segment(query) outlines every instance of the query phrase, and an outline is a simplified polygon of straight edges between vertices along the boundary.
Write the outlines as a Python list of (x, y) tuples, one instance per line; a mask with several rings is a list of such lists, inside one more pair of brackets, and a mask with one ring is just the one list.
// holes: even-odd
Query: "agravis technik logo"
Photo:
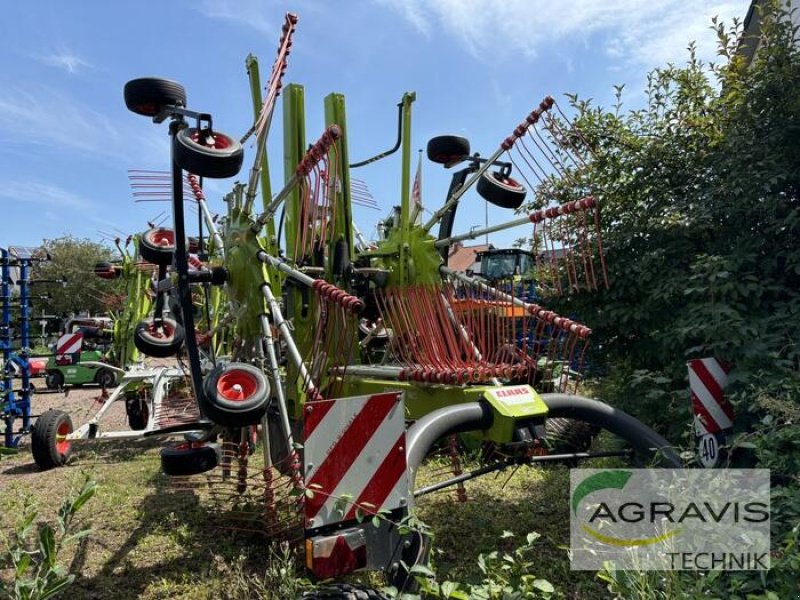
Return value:
[(617, 568), (654, 569), (704, 569), (747, 570), (769, 568), (769, 472), (765, 470), (729, 470), (619, 469), (594, 470), (573, 469), (571, 474), (570, 516), (571, 520), (571, 560), (573, 569), (597, 569), (610, 560)]
[[(583, 530), (597, 540), (606, 544), (623, 547), (648, 545), (665, 541), (680, 532), (678, 528), (657, 536), (641, 538), (619, 538), (604, 534), (592, 527), (597, 520), (608, 519), (615, 520), (615, 515), (606, 503), (600, 503), (589, 518), (588, 524), (581, 524)], [(633, 474), (633, 471), (617, 470), (606, 470), (587, 477), (577, 487), (573, 493), (571, 502), (573, 514), (577, 515), (577, 509), (582, 499), (596, 491), (606, 489), (614, 489), (623, 490)], [(627, 519), (644, 518), (644, 507), (636, 503), (625, 503), (620, 506), (619, 518), (623, 520)]]

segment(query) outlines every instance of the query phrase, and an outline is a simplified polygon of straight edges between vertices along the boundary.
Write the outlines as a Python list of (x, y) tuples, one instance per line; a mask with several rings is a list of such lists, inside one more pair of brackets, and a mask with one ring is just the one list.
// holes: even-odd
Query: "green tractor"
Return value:
[(480, 265), (480, 272), (473, 274), (486, 281), (496, 288), (508, 293), (513, 292), (515, 297), (528, 302), (534, 302), (536, 298), (536, 284), (535, 271), (536, 263), (534, 255), (529, 251), (518, 248), (502, 249), (491, 248), (477, 253), (476, 258)]
[(74, 386), (86, 384), (96, 384), (104, 388), (113, 387), (116, 383), (116, 375), (114, 370), (103, 365), (107, 360), (108, 351), (111, 345), (113, 323), (111, 319), (106, 317), (75, 318), (68, 321), (63, 333), (56, 344), (54, 355), (49, 358), (45, 376), (45, 382), (48, 389), (57, 390), (67, 386)]

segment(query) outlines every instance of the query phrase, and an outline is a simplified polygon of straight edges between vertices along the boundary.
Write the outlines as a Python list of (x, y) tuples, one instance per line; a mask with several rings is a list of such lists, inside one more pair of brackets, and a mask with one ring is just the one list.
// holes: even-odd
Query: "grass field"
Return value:
[[(62, 561), (78, 577), (65, 596), (74, 599), (292, 598), (304, 574), (291, 553), (285, 554), (261, 535), (234, 530), (224, 511), (210, 499), (203, 489), (177, 489), (170, 478), (160, 473), (159, 450), (165, 441), (152, 439), (144, 442), (97, 442), (79, 445), (69, 466), (40, 473), (24, 444), (18, 455), (0, 461), (0, 525), (5, 533), (20, 516), (26, 496), (32, 498), (40, 508), (40, 519), (53, 520), (63, 499), (89, 475), (97, 484), (97, 494), (79, 514), (79, 525), (93, 529), (87, 540)], [(436, 532), (434, 564), (441, 580), (470, 582), (479, 581), (478, 554), (510, 549), (532, 531), (541, 534), (534, 559), (536, 576), (549, 580), (563, 598), (584, 599), (608, 597), (593, 573), (570, 572), (566, 548), (569, 542), (568, 470), (562, 466), (543, 469), (525, 468), (482, 477), (466, 483), (467, 502), (458, 502), (452, 489), (419, 499), (419, 517)], [(442, 466), (440, 458), (421, 472), (419, 484), (431, 479)], [(73, 404), (82, 401), (74, 394), (68, 401), (88, 414), (91, 406)], [(374, 573), (360, 578), (376, 586), (382, 582)], [(501, 540), (504, 531), (512, 531), (516, 537)]]

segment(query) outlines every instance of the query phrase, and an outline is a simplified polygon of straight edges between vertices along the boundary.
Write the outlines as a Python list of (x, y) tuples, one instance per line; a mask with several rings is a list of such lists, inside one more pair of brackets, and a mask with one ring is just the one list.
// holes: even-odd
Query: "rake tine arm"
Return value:
[(530, 314), (539, 318), (566, 332), (575, 334), (581, 339), (587, 339), (591, 333), (591, 329), (572, 320), (561, 316), (554, 312), (545, 309), (539, 305), (525, 302), (474, 278), (455, 271), (445, 266), (440, 266), (440, 272), (446, 276), (457, 279), (476, 288), (488, 291), (503, 300), (510, 302), (514, 305), (522, 308)]
[(242, 138), (241, 143), (245, 142), (252, 133), (256, 131), (256, 154), (248, 181), (247, 194), (244, 206), (248, 209), (252, 207), (257, 190), (258, 183), (266, 150), (266, 140), (270, 128), (276, 100), (282, 86), (282, 79), (287, 67), (287, 60), (292, 42), (292, 35), (295, 30), (298, 19), (294, 13), (287, 13), (278, 50), (278, 54), (274, 63), (267, 89), (266, 98), (254, 127)]
[(471, 177), (457, 190), (451, 196), (443, 206), (433, 214), (431, 218), (423, 227), (426, 232), (430, 230), (448, 210), (454, 206), (468, 189), (477, 182), (480, 178), (501, 155), (511, 149), (516, 141), (525, 135), (529, 127), (538, 122), (542, 114), (553, 106), (554, 102), (553, 97), (547, 96), (526, 118), (502, 143), (499, 149), (481, 165)]
[(253, 226), (253, 231), (258, 233), (267, 221), (271, 219), (285, 200), (295, 189), (312, 171), (328, 152), (333, 145), (341, 136), (341, 129), (336, 125), (330, 125), (319, 139), (309, 149), (296, 167), (294, 174), (266, 208), (265, 212), (258, 216)]
[(353, 313), (359, 313), (364, 307), (364, 303), (361, 299), (346, 292), (322, 279), (316, 279), (290, 267), (285, 263), (261, 250), (257, 255), (258, 259), (283, 272), (297, 281), (309, 287), (325, 298)]
[(519, 226), (530, 223), (536, 224), (547, 219), (551, 219), (559, 216), (566, 215), (593, 208), (597, 205), (596, 199), (592, 196), (587, 196), (579, 200), (565, 203), (561, 205), (536, 211), (526, 216), (501, 224), (496, 225), (481, 229), (476, 229), (468, 233), (437, 240), (433, 245), (438, 248), (445, 247), (457, 242), (469, 239), (476, 239), (487, 234)]

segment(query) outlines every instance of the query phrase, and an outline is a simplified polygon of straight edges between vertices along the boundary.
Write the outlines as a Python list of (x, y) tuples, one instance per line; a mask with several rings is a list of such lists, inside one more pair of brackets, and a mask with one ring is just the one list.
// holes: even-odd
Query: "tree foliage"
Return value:
[[(567, 298), (558, 311), (576, 315), (593, 327), (594, 361), (609, 374), (598, 386), (604, 398), (634, 414), (678, 443), (691, 441), (691, 419), (686, 360), (713, 356), (733, 366), (725, 394), (737, 412), (728, 457), (772, 470), (771, 510), (774, 568), (767, 574), (738, 573), (701, 580), (691, 574), (674, 579), (682, 592), (657, 596), (650, 585), (644, 597), (782, 598), (796, 590), (800, 556), (797, 522), (800, 515), (800, 421), (800, 152), (800, 41), (782, 0), (760, 1), (760, 35), (756, 54), (750, 64), (740, 52), (742, 41), (741, 23), (728, 26), (714, 20), (722, 63), (716, 67), (699, 61), (691, 44), (685, 66), (668, 65), (649, 74), (645, 108), (623, 112), (621, 85), (610, 111), (574, 96), (570, 98), (578, 114), (578, 126), (594, 150), (594, 161), (579, 175), (580, 183), (557, 191), (575, 197), (590, 189), (602, 201), (603, 239), (611, 283), (608, 291)], [(627, 588), (620, 596), (638, 597)], [(663, 589), (663, 579), (653, 585)]]
[[(52, 257), (51, 261), (35, 263), (32, 279), (45, 282), (35, 284), (33, 293), (37, 295), (48, 294), (50, 299), (38, 299), (34, 304), (36, 313), (43, 309), (48, 315), (67, 316), (87, 311), (94, 314), (104, 313), (107, 309), (106, 295), (115, 292), (119, 282), (104, 280), (94, 276), (95, 263), (112, 260), (112, 250), (106, 246), (86, 239), (79, 239), (69, 236), (60, 238), (43, 241), (43, 246)], [(56, 282), (56, 280), (66, 280), (65, 284)]]
[[(594, 161), (581, 176), (602, 202), (604, 242), (612, 285), (607, 292), (570, 299), (561, 310), (577, 315), (592, 326), (594, 344), (603, 348), (599, 358), (631, 385), (623, 385), (617, 401), (630, 400), (637, 377), (646, 379), (655, 418), (677, 415), (664, 410), (665, 396), (657, 388), (685, 388), (687, 358), (714, 356), (734, 364), (733, 378), (744, 380), (764, 371), (797, 378), (800, 353), (800, 203), (797, 192), (800, 188), (800, 70), (796, 29), (775, 1), (762, 8), (760, 47), (751, 65), (738, 53), (741, 24), (728, 27), (714, 20), (723, 64), (714, 67), (699, 60), (690, 44), (688, 63), (681, 67), (669, 65), (649, 74), (645, 108), (622, 112), (622, 86), (618, 87), (617, 103), (610, 111), (577, 97), (570, 97), (579, 114), (578, 125), (594, 150)], [(688, 401), (684, 391), (678, 407), (685, 423)], [(641, 411), (648, 398), (637, 397), (636, 407)]]

